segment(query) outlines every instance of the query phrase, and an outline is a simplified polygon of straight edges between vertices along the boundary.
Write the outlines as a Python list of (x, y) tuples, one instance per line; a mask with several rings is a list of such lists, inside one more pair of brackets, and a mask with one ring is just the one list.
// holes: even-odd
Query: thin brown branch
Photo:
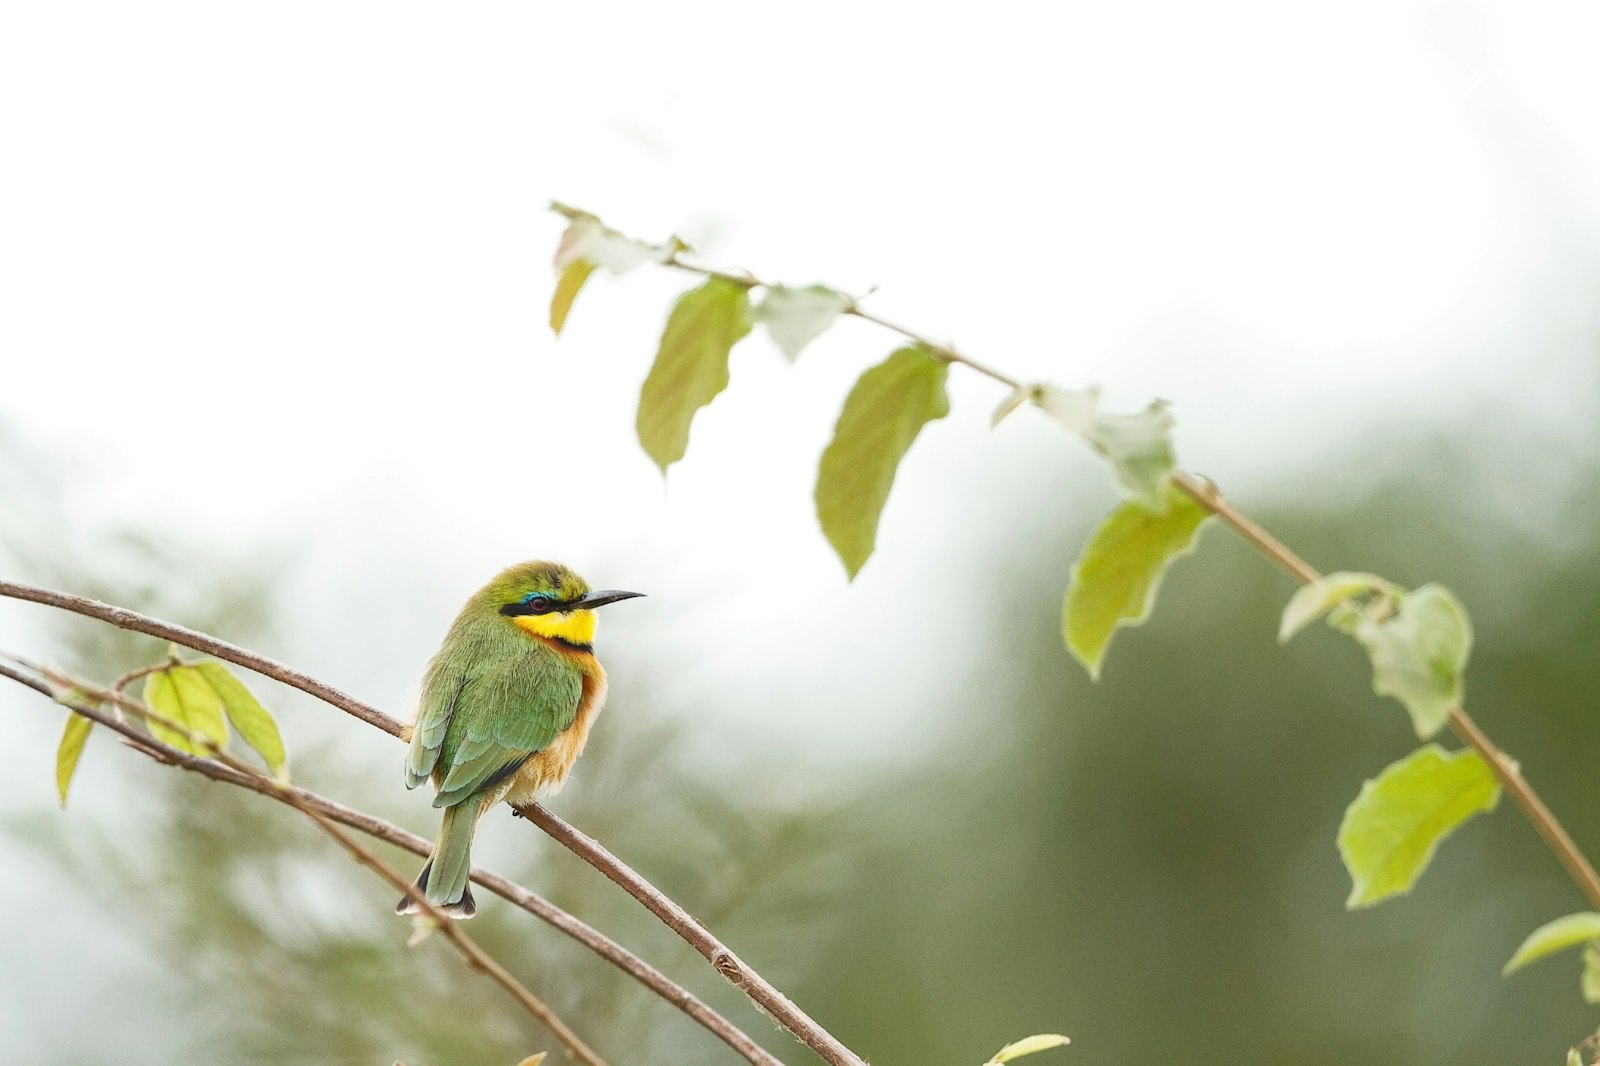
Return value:
[[(297, 688), (397, 737), (401, 724), (382, 712), (271, 659), (216, 638), (119, 607), (65, 593), (0, 580), (0, 595), (59, 608), (206, 652)], [(601, 933), (523, 887), (479, 867), (472, 868), (474, 881), (547, 922), (639, 981), (713, 1034), (755, 1066), (781, 1066), (781, 1061), (697, 997)], [(324, 804), (319, 809), (329, 817), (422, 856), (431, 854), (431, 843), (393, 825), (302, 791), (301, 796)], [(266, 794), (272, 792), (216, 773), (216, 765), (180, 754), (176, 761), (185, 768)], [(117, 730), (148, 755), (155, 741), (125, 727)], [(604, 858), (573, 848), (579, 857), (600, 869)], [(759, 1009), (772, 1014), (766, 1004), (752, 996)], [(23, 680), (7, 669), (6, 677)], [(550, 820), (566, 825), (552, 814)]]
[(594, 840), (557, 817), (539, 803), (516, 807), (516, 813), (534, 823), (550, 836), (586, 858), (609, 879), (630, 894), (710, 962), (717, 971), (759, 1005), (779, 1024), (799, 1037), (834, 1066), (866, 1066), (862, 1060), (744, 962), (681, 907)]
[[(337, 827), (329, 818), (301, 799), (291, 790), (228, 754), (211, 740), (114, 689), (102, 689), (52, 671), (43, 671), (48, 680), (57, 687), (52, 696), (78, 713), (109, 726), (109, 721), (74, 697), (79, 693), (98, 702), (110, 702), (147, 723), (159, 725), (205, 751), (207, 760), (257, 784), (259, 793), (271, 796), (304, 814), (354, 858), (416, 903), (440, 934), (463, 956), (469, 967), (496, 982), (587, 1066), (607, 1066), (606, 1062), (542, 1001), (460, 928), (459, 924), (436, 908), (411, 882), (371, 851)], [(179, 754), (177, 749), (155, 742), (154, 746)]]

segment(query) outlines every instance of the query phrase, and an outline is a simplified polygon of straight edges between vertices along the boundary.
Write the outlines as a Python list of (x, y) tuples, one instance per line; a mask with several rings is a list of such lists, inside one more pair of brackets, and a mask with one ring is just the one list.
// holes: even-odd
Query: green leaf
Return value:
[(946, 380), (949, 365), (918, 345), (895, 350), (885, 361), (863, 372), (847, 397), (832, 437), (821, 458), (814, 496), (819, 522), (852, 580), (874, 551), (877, 526), (900, 462), (924, 426), (949, 414)]
[(170, 721), (173, 727), (151, 718), (147, 724), (152, 736), (181, 751), (204, 756), (212, 754), (211, 749), (198, 742), (199, 738), (209, 739), (219, 750), (227, 743), (228, 733), (221, 699), (203, 675), (193, 666), (175, 665), (147, 676), (144, 688), (144, 701), (152, 712)]
[(984, 1066), (996, 1066), (1027, 1055), (1070, 1044), (1069, 1038), (1059, 1034), (1037, 1034), (1006, 1045), (991, 1058)]
[(725, 279), (713, 278), (682, 296), (669, 315), (654, 363), (642, 387), (635, 428), (642, 446), (663, 472), (685, 455), (690, 425), (697, 411), (717, 396), (727, 386), (729, 350), (751, 330), (748, 288)]
[[(1069, 390), (1047, 385), (1028, 386), (1028, 398), (1067, 429), (1078, 434), (1109, 461), (1124, 496), (1139, 502), (1152, 511), (1163, 510), (1169, 497), (1164, 490), (1176, 463), (1171, 438), (1173, 418), (1165, 401), (1157, 400), (1137, 414), (1114, 414), (1101, 411), (1099, 389)], [(1011, 409), (1004, 404), (996, 414), (996, 421)]]
[(1583, 955), (1583, 972), (1581, 978), (1581, 991), (1585, 1001), (1592, 1004), (1600, 1002), (1600, 945), (1592, 942), (1585, 947)]
[(1351, 909), (1369, 906), (1391, 896), (1408, 893), (1430, 861), (1440, 843), (1472, 815), (1494, 809), (1501, 791), (1488, 764), (1470, 749), (1449, 753), (1431, 743), (1386, 768), (1376, 779), (1367, 781), (1345, 814), (1338, 836), (1338, 848), (1354, 884), (1346, 905)]
[(1177, 558), (1192, 551), (1198, 530), (1210, 514), (1186, 495), (1168, 485), (1164, 510), (1155, 512), (1129, 500), (1113, 510), (1092, 535), (1073, 568), (1064, 605), (1062, 631), (1067, 648), (1084, 664), (1092, 678), (1098, 678), (1101, 662), (1117, 627), (1138, 625), (1148, 617), (1166, 568)]
[(554, 335), (560, 335), (573, 302), (586, 281), (595, 268), (595, 264), (585, 259), (576, 259), (562, 267), (550, 307), (549, 323)]
[(1566, 1066), (1586, 1066), (1576, 1048), (1570, 1048), (1567, 1054)]
[(1527, 937), (1503, 968), (1503, 975), (1509, 975), (1531, 963), (1556, 952), (1600, 939), (1600, 912), (1579, 912), (1555, 919), (1541, 926)]
[(1366, 646), (1373, 666), (1375, 692), (1397, 698), (1408, 710), (1419, 738), (1431, 738), (1447, 721), (1451, 710), (1460, 704), (1463, 694), (1463, 675), (1470, 652), (1472, 635), (1467, 613), (1455, 596), (1442, 586), (1429, 584), (1394, 599), (1392, 615), (1369, 610), (1355, 628), (1355, 637)]
[(1355, 572), (1335, 572), (1300, 588), (1291, 599), (1283, 612), (1278, 639), (1280, 643), (1285, 643), (1316, 618), (1351, 599), (1376, 590), (1388, 590), (1398, 592), (1392, 585), (1375, 575)]
[(69, 715), (57, 751), (55, 774), (60, 804), (64, 808), (67, 802), (69, 788), (89, 733), (94, 724), (92, 720), (81, 715), (74, 713)]
[(792, 363), (804, 348), (827, 329), (851, 303), (850, 298), (821, 284), (805, 287), (770, 286), (754, 313), (755, 320), (763, 324), (772, 340)]
[(220, 662), (204, 661), (194, 666), (218, 697), (228, 720), (241, 739), (259, 754), (271, 773), (281, 781), (288, 781), (286, 749), (277, 725), (272, 716), (243, 683), (239, 680)]

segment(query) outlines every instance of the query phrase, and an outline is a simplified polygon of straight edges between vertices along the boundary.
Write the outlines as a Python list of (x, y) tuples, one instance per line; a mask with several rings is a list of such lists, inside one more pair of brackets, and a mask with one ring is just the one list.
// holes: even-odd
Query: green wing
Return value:
[(432, 774), (439, 785), (434, 807), (451, 807), (496, 784), (518, 768), (528, 756), (544, 748), (573, 723), (582, 695), (582, 673), (556, 653), (539, 646), (502, 659), (488, 669), (460, 671), (452, 688), (448, 678), (429, 678), (413, 742), (413, 757), (408, 759), (408, 782), (420, 771), (418, 782)]

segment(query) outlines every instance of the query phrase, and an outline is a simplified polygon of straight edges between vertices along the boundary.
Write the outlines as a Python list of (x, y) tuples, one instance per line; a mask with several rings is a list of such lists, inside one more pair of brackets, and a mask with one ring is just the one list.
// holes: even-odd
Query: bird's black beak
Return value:
[(641, 597), (646, 594), (637, 592), (613, 590), (592, 591), (573, 603), (566, 609), (590, 609), (626, 599)]

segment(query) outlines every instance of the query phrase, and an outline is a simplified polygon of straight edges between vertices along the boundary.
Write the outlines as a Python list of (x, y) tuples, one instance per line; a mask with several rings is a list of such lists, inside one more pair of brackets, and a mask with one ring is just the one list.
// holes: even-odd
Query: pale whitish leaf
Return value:
[(946, 380), (949, 365), (923, 348), (914, 346), (896, 350), (884, 362), (864, 372), (849, 393), (831, 439), (821, 458), (814, 497), (819, 523), (852, 579), (875, 549), (876, 530), (900, 462), (924, 426), (949, 414)]
[(545, 1060), (547, 1056), (547, 1052), (540, 1052), (523, 1059), (516, 1066), (540, 1066)]
[(281, 781), (288, 781), (286, 749), (277, 725), (272, 716), (243, 683), (238, 680), (221, 662), (205, 661), (194, 667), (206, 680), (221, 702), (228, 720), (241, 739), (259, 754), (270, 771)]
[(1600, 939), (1600, 912), (1579, 912), (1555, 919), (1541, 926), (1526, 938), (1503, 968), (1503, 974), (1508, 975), (1539, 959), (1560, 951)]
[(1338, 835), (1338, 848), (1354, 884), (1346, 905), (1351, 909), (1369, 906), (1391, 896), (1408, 893), (1431, 860), (1439, 844), (1472, 815), (1494, 809), (1501, 791), (1488, 765), (1476, 753), (1466, 749), (1452, 754), (1430, 743), (1386, 768), (1377, 778), (1367, 781), (1346, 811)]
[(1586, 1003), (1600, 1003), (1600, 945), (1592, 942), (1585, 946), (1583, 957), (1583, 970), (1581, 980), (1581, 991)]
[(1471, 649), (1472, 635), (1467, 613), (1455, 596), (1442, 586), (1431, 583), (1392, 600), (1393, 612), (1384, 617), (1377, 612), (1367, 612), (1355, 629), (1355, 637), (1367, 648), (1373, 667), (1373, 685), (1376, 693), (1397, 698), (1408, 710), (1419, 738), (1432, 737), (1446, 722), (1452, 709), (1460, 704), (1463, 694), (1463, 675)]
[(1031, 399), (1037, 386), (1029, 385), (1019, 385), (1010, 392), (1000, 403), (996, 408), (991, 417), (991, 428), (997, 427), (1000, 423), (1019, 407)]
[(1008, 1044), (993, 1056), (985, 1066), (1006, 1063), (1018, 1058), (1069, 1044), (1069, 1038), (1059, 1034), (1037, 1034)]
[(1092, 534), (1072, 571), (1063, 609), (1062, 632), (1067, 647), (1097, 680), (1104, 653), (1118, 627), (1138, 625), (1148, 617), (1165, 571), (1174, 560), (1193, 550), (1196, 534), (1210, 514), (1186, 495), (1168, 485), (1164, 510), (1149, 510), (1131, 499), (1118, 506)]
[(60, 804), (64, 808), (67, 803), (69, 788), (89, 733), (95, 723), (90, 719), (75, 713), (69, 715), (59, 743), (56, 760), (55, 775)]
[(586, 261), (615, 275), (621, 275), (645, 263), (664, 262), (674, 254), (674, 247), (653, 245), (621, 234), (602, 224), (598, 218), (590, 215), (580, 215), (572, 220), (562, 237), (554, 258), (555, 268), (563, 270), (576, 261)]
[(792, 363), (807, 345), (828, 328), (851, 303), (849, 298), (825, 286), (813, 285), (806, 287), (773, 286), (768, 288), (754, 314), (755, 320), (763, 324), (771, 338)]
[(1566, 1066), (1585, 1066), (1581, 1057), (1576, 1048), (1570, 1048), (1567, 1054)]
[(584, 284), (595, 269), (595, 264), (585, 259), (577, 259), (568, 263), (561, 269), (550, 306), (549, 323), (554, 335), (560, 335), (572, 305)]
[(1123, 494), (1153, 511), (1164, 509), (1168, 498), (1164, 490), (1176, 463), (1170, 436), (1174, 420), (1165, 401), (1156, 401), (1137, 414), (1114, 414), (1101, 411), (1098, 389), (1068, 390), (1046, 385), (1032, 386), (1028, 397), (1060, 424), (1078, 434), (1109, 461)]
[(227, 743), (228, 734), (222, 700), (201, 673), (193, 667), (178, 665), (148, 675), (144, 688), (144, 701), (152, 712), (170, 721), (172, 726), (152, 719), (147, 723), (153, 737), (179, 750), (198, 755), (210, 755), (213, 751), (194, 738), (204, 738), (220, 749)]
[(690, 426), (696, 413), (725, 389), (729, 379), (728, 364), (730, 349), (751, 330), (748, 288), (723, 279), (713, 278), (679, 298), (666, 323), (655, 360), (642, 387), (635, 427), (642, 447), (663, 472), (686, 452)]
[(1339, 572), (1327, 575), (1312, 583), (1301, 587), (1290, 600), (1283, 613), (1278, 638), (1280, 643), (1286, 642), (1307, 625), (1333, 608), (1353, 598), (1378, 589), (1393, 589), (1391, 585), (1375, 575), (1355, 572)]

